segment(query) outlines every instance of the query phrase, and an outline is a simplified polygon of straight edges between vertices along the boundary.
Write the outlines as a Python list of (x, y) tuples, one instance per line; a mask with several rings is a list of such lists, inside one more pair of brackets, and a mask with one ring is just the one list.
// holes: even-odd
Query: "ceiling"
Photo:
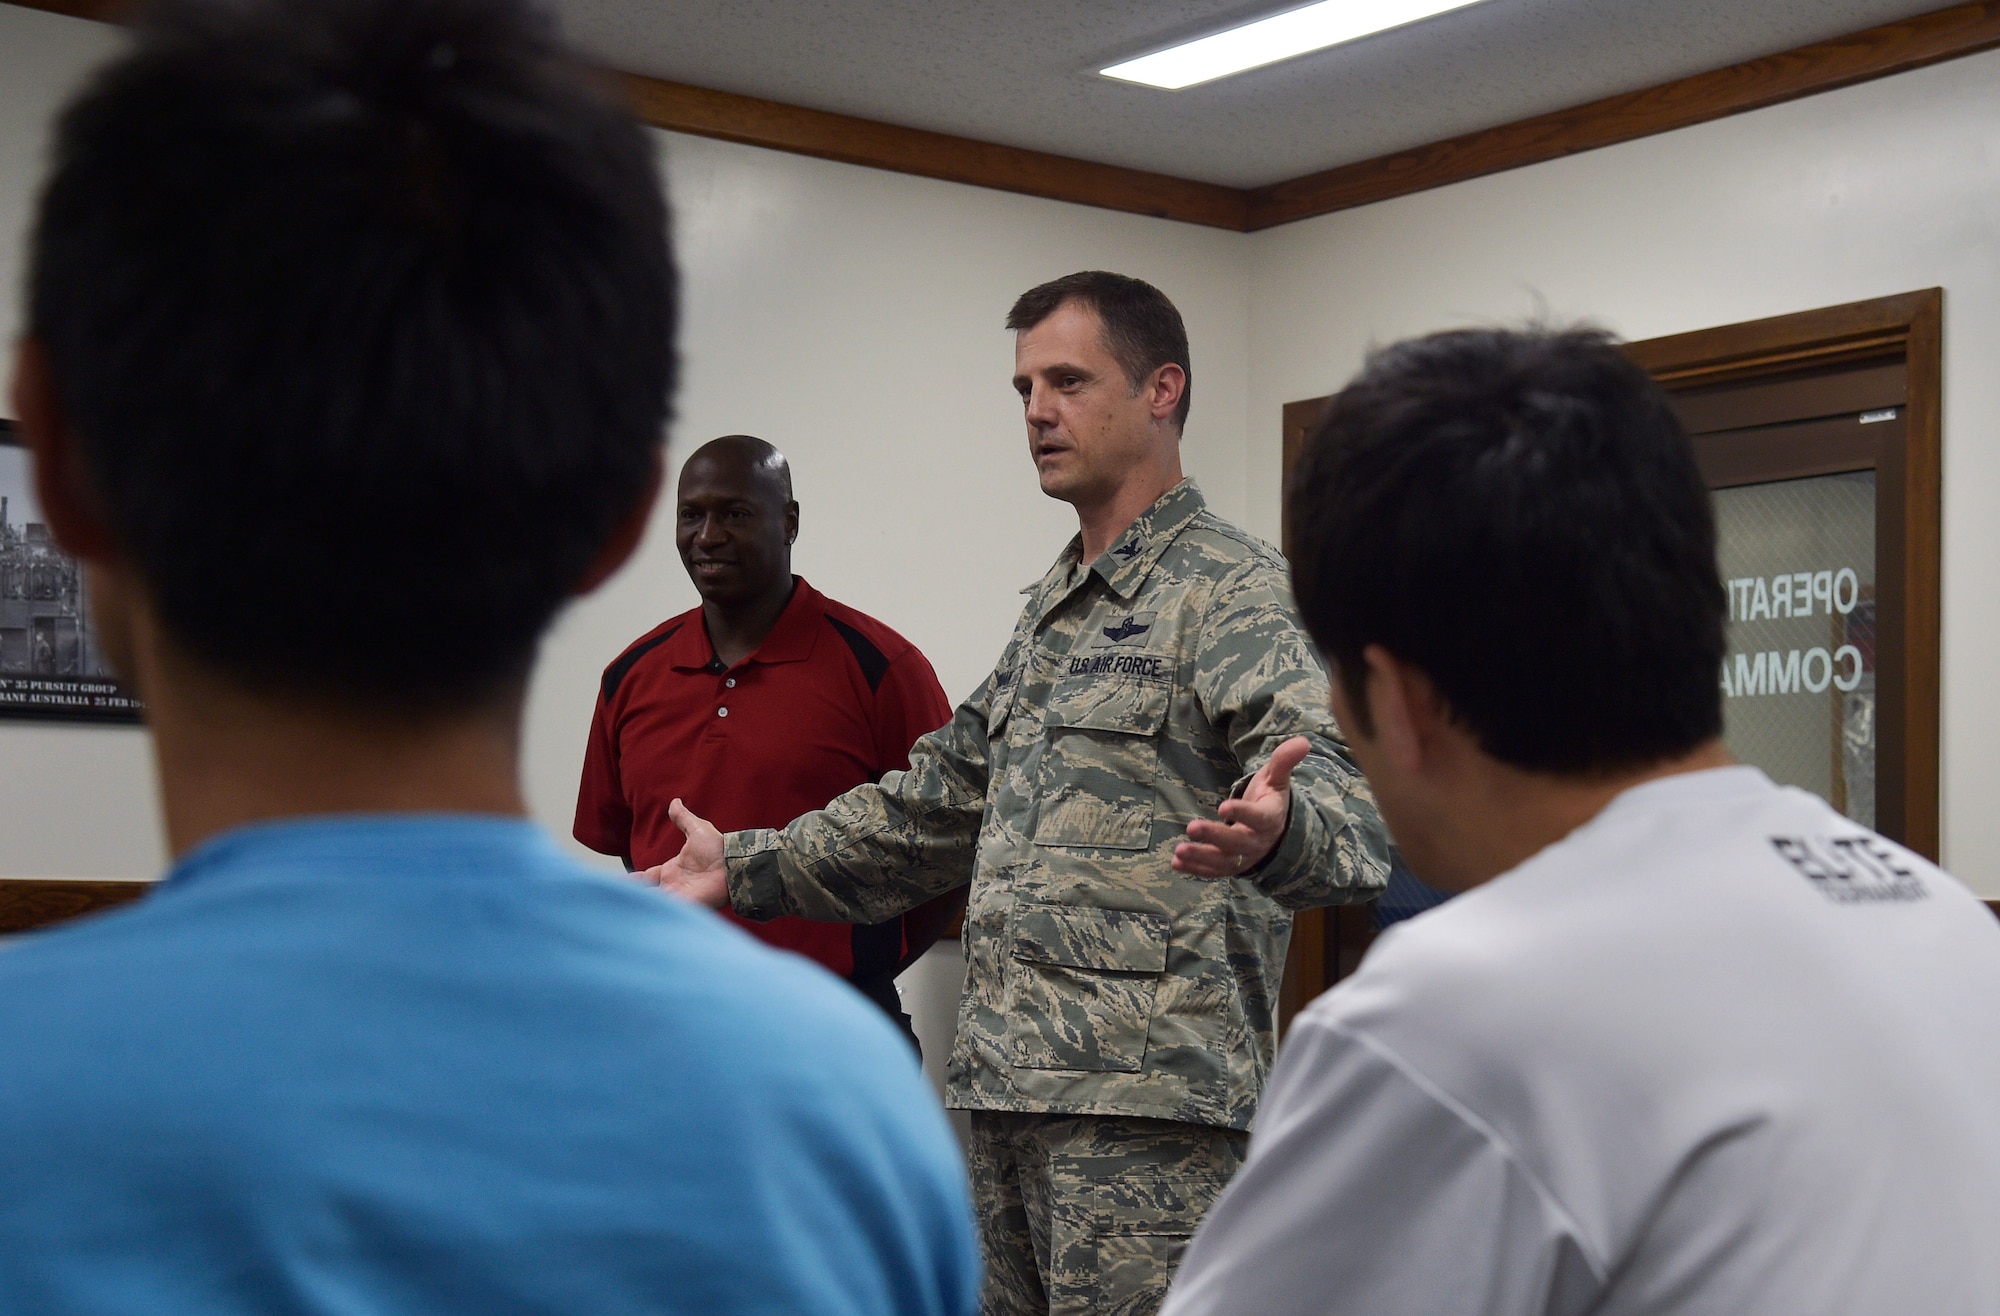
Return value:
[(604, 64), (653, 77), (945, 133), (1236, 187), (1260, 186), (1676, 79), (1937, 9), (1945, 0), (1490, 0), (1407, 27), (1204, 86), (1173, 92), (1114, 82), (1094, 73), (1105, 64), (1296, 5), (1294, 0), (1008, 0), (1004, 3), (960, 0), (554, 0), (572, 39)]

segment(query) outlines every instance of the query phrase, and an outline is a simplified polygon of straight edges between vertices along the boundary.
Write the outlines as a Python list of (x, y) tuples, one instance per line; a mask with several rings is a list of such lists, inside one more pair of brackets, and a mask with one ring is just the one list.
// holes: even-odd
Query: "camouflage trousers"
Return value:
[(1144, 1118), (972, 1111), (968, 1160), (986, 1270), (981, 1316), (1154, 1316), (1162, 1304), (1174, 1269), (1197, 1225), (1244, 1158), (1249, 1134), (1237, 1130)]

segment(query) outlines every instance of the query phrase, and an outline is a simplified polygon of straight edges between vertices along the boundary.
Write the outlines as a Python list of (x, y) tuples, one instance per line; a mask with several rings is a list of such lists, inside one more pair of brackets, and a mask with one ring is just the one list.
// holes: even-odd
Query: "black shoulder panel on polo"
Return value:
[(861, 632), (828, 614), (826, 620), (840, 633), (857, 660), (872, 691), (879, 693), (879, 687), (889, 668), (890, 662), (882, 652)]
[(667, 631), (633, 647), (620, 656), (604, 673), (602, 687), (603, 698), (608, 702), (612, 698), (623, 679), (640, 658), (653, 649), (674, 637), (682, 626), (675, 626)]

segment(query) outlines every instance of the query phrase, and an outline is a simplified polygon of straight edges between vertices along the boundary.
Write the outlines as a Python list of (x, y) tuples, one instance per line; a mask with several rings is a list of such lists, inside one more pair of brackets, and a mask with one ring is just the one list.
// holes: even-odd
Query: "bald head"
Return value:
[(709, 442), (692, 454), (682, 467), (677, 496), (676, 541), (682, 560), (705, 604), (728, 613), (757, 613), (781, 605), (792, 589), (790, 547), (798, 532), (799, 516), (787, 458), (767, 441), (748, 435), (728, 435)]
[(684, 464), (682, 478), (684, 484), (689, 471), (699, 465), (722, 474), (734, 474), (749, 482), (765, 486), (780, 505), (793, 501), (793, 489), (789, 463), (783, 453), (763, 439), (748, 435), (738, 434), (719, 437), (697, 449)]

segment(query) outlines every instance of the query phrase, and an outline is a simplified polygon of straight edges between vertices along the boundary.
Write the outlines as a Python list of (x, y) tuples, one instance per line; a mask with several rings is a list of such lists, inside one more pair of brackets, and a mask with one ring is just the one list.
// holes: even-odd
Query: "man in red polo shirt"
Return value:
[[(677, 855), (685, 838), (667, 814), (675, 797), (725, 829), (779, 827), (861, 784), (908, 767), (912, 743), (951, 719), (951, 706), (926, 658), (908, 641), (876, 620), (825, 597), (791, 572), (790, 547), (798, 532), (799, 513), (785, 456), (761, 439), (736, 434), (707, 443), (684, 464), (678, 490), (676, 545), (703, 603), (645, 634), (606, 669), (588, 743), (574, 829), (580, 843), (643, 871)], [(965, 904), (964, 888), (885, 923), (868, 927), (785, 917), (758, 924), (723, 912), (765, 942), (806, 955), (851, 982), (911, 1034), (893, 979), (937, 939)]]

